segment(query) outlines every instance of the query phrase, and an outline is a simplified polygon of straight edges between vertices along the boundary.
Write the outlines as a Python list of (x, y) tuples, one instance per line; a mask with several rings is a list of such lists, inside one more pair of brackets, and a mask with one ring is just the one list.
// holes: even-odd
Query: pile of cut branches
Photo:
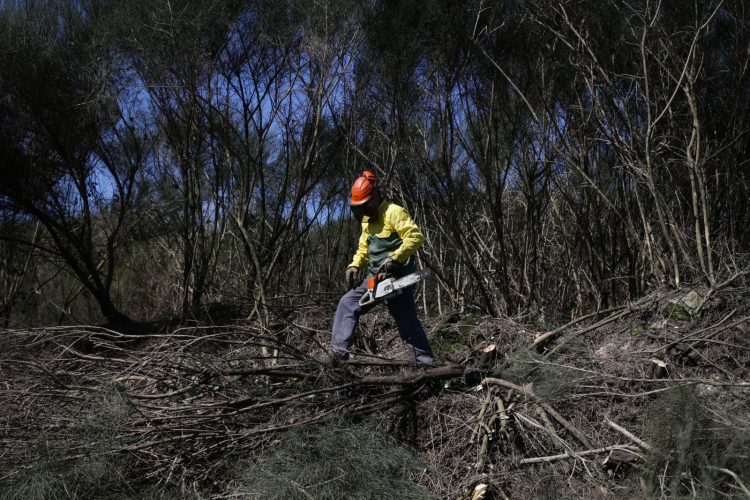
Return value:
[(658, 291), (640, 300), (536, 335), (524, 347), (520, 344), (495, 366), (492, 374), (483, 378), (473, 419), (465, 419), (470, 429), (463, 429), (460, 442), (470, 442), (464, 461), (470, 460), (476, 474), (467, 478), (461, 488), (468, 492), (475, 484), (489, 484), (499, 496), (602, 497), (667, 497), (691, 495), (747, 496), (750, 482), (750, 460), (745, 451), (750, 441), (750, 406), (748, 402), (750, 354), (750, 311), (746, 300), (747, 290)]
[(460, 377), (465, 368), (454, 364), (430, 369), (417, 369), (404, 362), (358, 356), (356, 362), (333, 368), (288, 343), (288, 337), (258, 327), (240, 326), (183, 328), (165, 334), (131, 335), (96, 327), (72, 327), (5, 331), (2, 340), (3, 357), (0, 370), (5, 386), (0, 391), (0, 413), (2, 417), (3, 479), (7, 481), (33, 467), (40, 457), (28, 451), (38, 449), (41, 441), (69, 442), (96, 418), (87, 408), (101, 415), (111, 411), (115, 401), (118, 415), (101, 424), (84, 442), (62, 453), (64, 459), (74, 459), (83, 453), (89, 456), (127, 455), (127, 461), (148, 480), (208, 483), (234, 461), (263, 451), (280, 432), (347, 417), (356, 418), (388, 409), (414, 397), (441, 379)]

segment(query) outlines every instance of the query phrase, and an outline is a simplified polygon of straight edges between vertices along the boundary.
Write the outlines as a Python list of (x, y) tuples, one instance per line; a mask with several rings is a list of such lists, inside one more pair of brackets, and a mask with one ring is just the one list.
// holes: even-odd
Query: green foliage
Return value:
[(330, 424), (325, 426), (306, 428), (289, 432), (274, 446), (255, 462), (246, 462), (239, 465), (236, 470), (239, 498), (254, 498), (275, 499), (298, 498), (333, 499), (345, 498), (374, 499), (387, 498), (420, 499), (434, 498), (428, 491), (414, 481), (413, 476), (426, 468), (412, 453), (389, 436), (367, 425)]
[(694, 311), (684, 305), (680, 303), (674, 302), (668, 302), (665, 307), (665, 313), (667, 318), (673, 320), (684, 322), (688, 322), (699, 317)]
[(469, 336), (454, 329), (446, 329), (448, 328), (439, 330), (434, 334), (432, 336), (430, 340), (433, 350), (438, 357), (446, 357), (455, 353), (459, 350), (466, 347), (469, 341)]
[(432, 335), (430, 340), (433, 350), (438, 358), (449, 359), (454, 355), (460, 353), (461, 349), (473, 348), (479, 339), (483, 338), (482, 332), (473, 316), (469, 314), (461, 317), (459, 322), (454, 324), (449, 324), (450, 318), (445, 318), (442, 323), (442, 326)]
[(541, 399), (549, 401), (561, 398), (572, 391), (578, 383), (578, 377), (576, 373), (565, 370), (561, 368), (544, 363), (544, 357), (532, 350), (522, 349), (515, 352), (495, 370), (494, 375), (521, 385), (525, 385), (531, 383), (534, 393)]
[(630, 328), (629, 331), (632, 335), (640, 335), (644, 333), (645, 332), (645, 328), (644, 326), (639, 324), (640, 325), (635, 325)]
[(83, 403), (73, 425), (63, 433), (44, 435), (39, 438), (36, 448), (29, 454), (34, 466), (23, 475), (1, 489), (0, 499), (107, 498), (117, 498), (117, 494), (129, 492), (128, 483), (123, 479), (118, 460), (113, 454), (116, 434), (123, 424), (129, 411), (127, 400), (117, 390), (108, 390), (91, 396)]
[(60, 433), (49, 433), (39, 437), (36, 447), (28, 451), (28, 460), (32, 465), (19, 476), (12, 477), (0, 484), (0, 500), (72, 500), (97, 499), (118, 500), (150, 498), (159, 499), (184, 498), (184, 496), (164, 489), (142, 484), (123, 457), (117, 454), (118, 435), (126, 423), (132, 408), (126, 397), (115, 388), (108, 387), (86, 399), (74, 417), (74, 424)]
[(726, 491), (733, 480), (727, 475), (714, 468), (724, 468), (735, 472), (745, 484), (750, 484), (750, 456), (747, 452), (750, 447), (750, 433), (746, 430), (729, 426), (716, 419), (716, 414), (709, 410), (710, 399), (699, 394), (694, 387), (681, 387), (666, 392), (652, 404), (649, 410), (645, 435), (655, 449), (650, 455), (646, 476), (652, 492), (677, 497), (692, 495), (695, 490), (700, 498), (718, 498), (718, 491)]
[[(11, 320), (98, 322), (104, 317), (114, 324), (181, 311), (184, 318), (199, 316), (204, 304), (234, 296), (246, 301), (332, 292), (357, 238), (340, 230), (348, 215), (343, 197), (356, 171), (375, 169), (387, 191), (408, 208), (427, 236), (419, 258), (439, 276), (435, 286), (425, 287), (427, 304), (440, 292), (440, 309), (476, 310), (494, 315), (539, 312), (539, 329), (591, 304), (603, 308), (643, 294), (653, 283), (720, 281), (725, 257), (741, 268), (748, 249), (750, 167), (744, 162), (748, 146), (747, 10), (736, 0), (715, 9), (707, 1), (685, 10), (681, 3), (577, 2), (575, 8), (537, 0), (499, 2), (374, 0), (367, 2), (140, 0), (87, 0), (75, 2), (0, 2), (0, 208), (11, 210), (45, 229), (29, 270), (45, 266), (41, 315), (13, 306)], [(465, 332), (444, 332), (446, 352), (456, 352)], [(690, 321), (689, 313), (669, 305), (672, 319)], [(684, 75), (685, 85), (675, 94), (674, 75)], [(9, 298), (20, 304), (24, 290)]]

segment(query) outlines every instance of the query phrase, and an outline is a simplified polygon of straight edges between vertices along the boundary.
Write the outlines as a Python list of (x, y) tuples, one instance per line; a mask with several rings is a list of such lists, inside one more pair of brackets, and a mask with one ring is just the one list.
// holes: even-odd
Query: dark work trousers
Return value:
[[(395, 321), (400, 335), (406, 344), (407, 349), (412, 357), (420, 364), (432, 364), (434, 360), (431, 348), (424, 330), (417, 316), (413, 287), (403, 290), (401, 294), (384, 302)], [(367, 278), (360, 285), (343, 295), (339, 302), (334, 320), (332, 332), (331, 348), (335, 353), (343, 355), (351, 345), (353, 333), (359, 321), (360, 316), (370, 311), (376, 304), (370, 304), (364, 307), (359, 306), (359, 300), (367, 292)]]

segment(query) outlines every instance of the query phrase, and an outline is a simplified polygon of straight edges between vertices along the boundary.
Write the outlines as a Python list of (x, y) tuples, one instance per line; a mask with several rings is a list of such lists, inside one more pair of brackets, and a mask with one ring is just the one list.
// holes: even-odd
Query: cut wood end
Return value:
[(650, 361), (652, 364), (652, 373), (653, 377), (659, 379), (663, 379), (669, 377), (669, 372), (667, 363), (657, 358), (651, 358)]
[(663, 361), (656, 358), (651, 358), (650, 361), (656, 365), (661, 368), (666, 368), (667, 366), (666, 362)]
[(479, 483), (475, 488), (472, 496), (472, 500), (483, 500), (485, 497), (487, 491), (488, 485), (483, 483)]
[(606, 457), (602, 463), (606, 467), (610, 467), (617, 466), (623, 464), (630, 464), (638, 460), (640, 457), (638, 454), (630, 450), (624, 449), (615, 449), (610, 451), (609, 455)]

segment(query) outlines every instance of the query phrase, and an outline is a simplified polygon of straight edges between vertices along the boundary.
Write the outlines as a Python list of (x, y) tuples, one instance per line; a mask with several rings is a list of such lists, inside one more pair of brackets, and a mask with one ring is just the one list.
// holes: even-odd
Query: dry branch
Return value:
[(540, 400), (533, 391), (531, 384), (522, 387), (518, 385), (501, 379), (488, 377), (482, 380), (482, 384), (488, 384), (499, 385), (516, 391), (524, 395), (534, 401), (537, 401), (540, 407), (551, 416), (583, 444), (588, 447), (592, 447), (583, 433), (574, 426), (547, 403)]
[(569, 329), (570, 327), (583, 321), (610, 312), (614, 313), (601, 320), (596, 323), (576, 332), (575, 335), (581, 335), (600, 328), (606, 325), (623, 318), (628, 315), (638, 310), (647, 304), (653, 301), (653, 296), (646, 296), (631, 304), (624, 306), (615, 307), (599, 312), (590, 314), (577, 319), (561, 327), (537, 337), (532, 344), (532, 348), (537, 348), (552, 338)]
[[(4, 400), (26, 410), (13, 412), (11, 425), (30, 431), (22, 433), (26, 442), (17, 451), (34, 446), (34, 436), (41, 435), (45, 419), (29, 420), (24, 417), (32, 407), (35, 413), (47, 413), (61, 430), (78, 425), (64, 413), (76, 413), (75, 405), (111, 393), (120, 395), (127, 404), (123, 410), (127, 416), (117, 434), (117, 452), (134, 455), (152, 473), (175, 473), (175, 467), (194, 477), (204, 477), (211, 472), (202, 466), (220, 453), (226, 456), (264, 446), (267, 437), (280, 432), (334, 419), (340, 416), (385, 411), (413, 401), (429, 383), (463, 376), (466, 366), (452, 364), (430, 368), (417, 368), (399, 361), (385, 359), (356, 364), (352, 363), (333, 369), (313, 361), (283, 336), (270, 335), (264, 328), (232, 326), (225, 327), (182, 329), (169, 334), (142, 334), (137, 339), (143, 345), (138, 349), (124, 349), (119, 344), (129, 336), (106, 330), (82, 327), (6, 332), (2, 339), (6, 359), (2, 362), (2, 375), (11, 380), (29, 379), (31, 388), (17, 396), (0, 393)], [(183, 458), (176, 464), (174, 449), (180, 449)], [(263, 356), (263, 352), (277, 352), (273, 360)], [(283, 364), (269, 365), (275, 359), (286, 360)]]
[(728, 475), (734, 479), (746, 497), (750, 499), (750, 491), (736, 473), (728, 469), (719, 467), (711, 466), (707, 466), (707, 468), (712, 470), (716, 470)]
[(546, 462), (551, 462), (563, 459), (576, 458), (584, 456), (608, 452), (615, 450), (622, 450), (633, 453), (635, 456), (635, 450), (631, 447), (627, 445), (615, 445), (606, 447), (572, 452), (572, 453), (567, 452), (562, 454), (547, 456), (522, 459), (519, 464), (523, 465)]
[(463, 375), (466, 370), (466, 365), (450, 365), (433, 368), (421, 368), (415, 372), (399, 375), (375, 377), (365, 377), (357, 379), (356, 383), (363, 385), (417, 385), (428, 381), (455, 378)]
[(613, 429), (619, 432), (630, 439), (643, 449), (651, 451), (653, 448), (648, 444), (625, 429), (611, 420), (607, 420), (607, 425)]

